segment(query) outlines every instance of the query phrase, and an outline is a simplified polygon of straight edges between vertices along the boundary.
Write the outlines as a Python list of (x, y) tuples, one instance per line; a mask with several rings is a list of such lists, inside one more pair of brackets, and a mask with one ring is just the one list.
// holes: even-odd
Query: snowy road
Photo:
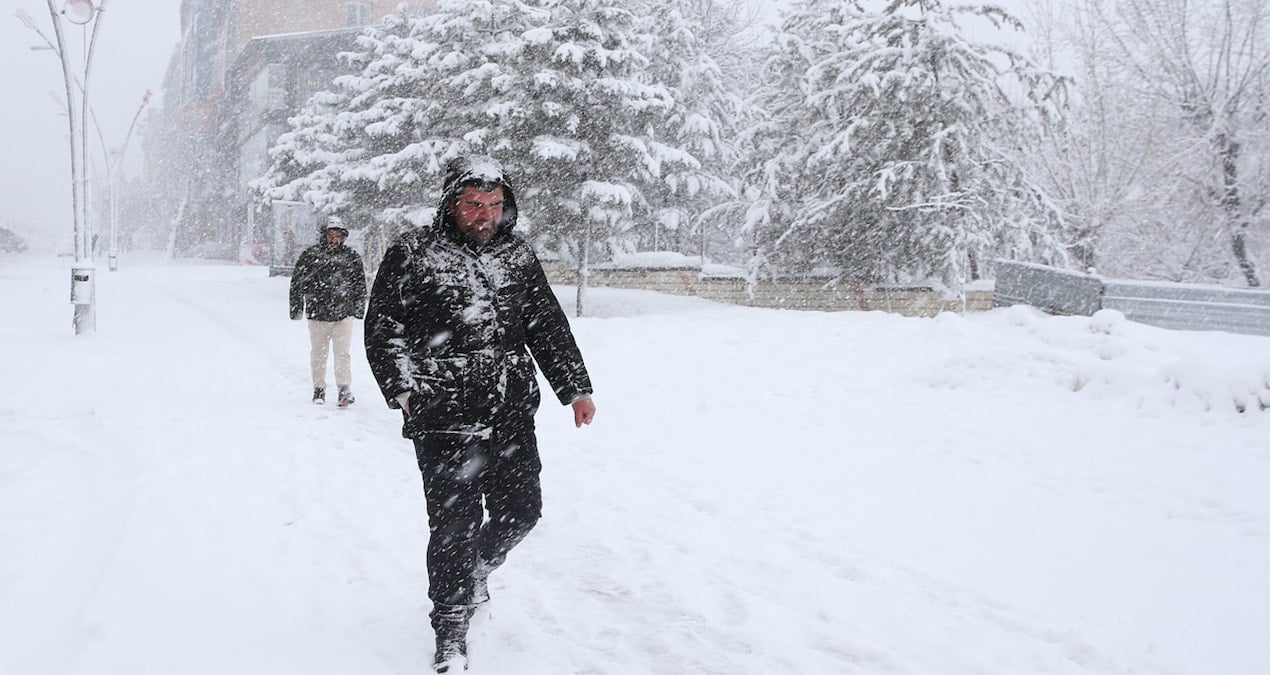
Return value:
[[(1115, 318), (1049, 318), (1019, 307), (975, 316), (910, 319), (877, 313), (805, 313), (747, 309), (638, 292), (593, 289), (592, 316), (573, 321), (597, 387), (596, 424), (576, 431), (567, 410), (548, 400), (539, 415), (546, 506), (543, 522), (493, 579), (491, 615), (478, 616), (471, 640), (471, 673), (1267, 673), (1270, 661), (1262, 640), (1270, 624), (1270, 412), (1236, 413), (1235, 402), (1270, 401), (1270, 338), (1164, 332)], [(0, 672), (26, 674), (425, 673), (431, 654), (423, 562), (427, 523), (411, 447), (374, 388), (359, 346), (353, 351), (357, 405), (346, 411), (308, 404), (307, 331), (286, 317), (286, 281), (257, 268), (124, 259), (121, 272), (99, 274), (98, 333), (72, 337), (64, 262), (30, 256), (0, 256), (0, 345), (6, 358), (0, 397)]]

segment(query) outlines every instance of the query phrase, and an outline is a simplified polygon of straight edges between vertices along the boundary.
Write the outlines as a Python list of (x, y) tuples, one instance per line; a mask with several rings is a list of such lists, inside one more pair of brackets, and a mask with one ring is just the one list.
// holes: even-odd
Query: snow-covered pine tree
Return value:
[(701, 219), (721, 202), (735, 197), (735, 187), (729, 173), (736, 160), (736, 134), (745, 110), (735, 82), (729, 82), (711, 54), (721, 53), (728, 38), (741, 27), (728, 25), (717, 0), (643, 0), (643, 13), (650, 24), (642, 49), (652, 60), (645, 73), (649, 80), (668, 87), (675, 103), (655, 133), (662, 139), (658, 154), (660, 180), (644, 191), (651, 210), (648, 226), (640, 235), (639, 249), (704, 253), (701, 237), (710, 225)]
[(539, 248), (584, 265), (593, 245), (601, 252), (628, 250), (636, 217), (647, 213), (646, 191), (659, 188), (662, 163), (667, 158), (693, 165), (692, 151), (663, 136), (676, 102), (668, 88), (648, 81), (649, 60), (638, 48), (649, 42), (633, 14), (616, 0), (441, 0), (434, 12), (421, 17), (390, 19), (388, 25), (369, 31), (360, 42), (363, 73), (342, 79), (322, 104), (343, 109), (311, 111), (280, 145), (270, 183), (274, 188), (335, 209), (373, 208), (380, 219), (414, 213), (417, 224), (428, 220), (423, 214), (435, 201), (445, 160), (462, 153), (482, 152), (501, 159), (515, 178), (525, 231)]
[(524, 34), (525, 48), (520, 60), (519, 107), (501, 114), (509, 142), (515, 144), (511, 156), (522, 165), (522, 188), (532, 209), (532, 226), (540, 244), (578, 263), (583, 279), (591, 253), (609, 254), (633, 249), (634, 224), (648, 213), (647, 191), (657, 184), (662, 158), (674, 155), (674, 149), (656, 135), (676, 103), (666, 86), (649, 83), (645, 76), (650, 60), (638, 49), (645, 40), (634, 14), (614, 0), (543, 0), (540, 5), (550, 13), (547, 20)]
[(837, 269), (839, 278), (862, 281), (940, 280), (954, 287), (981, 274), (980, 264), (996, 255), (1045, 260), (1063, 256), (1061, 246), (1052, 235), (1059, 214), (1028, 179), (1016, 160), (1028, 142), (1039, 136), (1056, 82), (1009, 48), (968, 40), (957, 20), (972, 17), (1003, 23), (1013, 19), (995, 7), (948, 8), (936, 0), (893, 0), (876, 12), (852, 0), (798, 0), (784, 17), (769, 68), (769, 85), (760, 93), (759, 103), (772, 116), (747, 136), (758, 160), (749, 169), (750, 226), (754, 228), (759, 262), (781, 272), (827, 267)]
[(289, 122), (291, 129), (276, 140), (270, 151), (271, 164), (265, 175), (253, 184), (264, 200), (304, 201), (323, 213), (343, 215), (349, 223), (389, 219), (399, 211), (418, 207), (420, 199), (417, 175), (408, 181), (373, 170), (369, 163), (379, 149), (394, 147), (412, 133), (413, 113), (411, 106), (417, 99), (403, 95), (410, 83), (397, 77), (398, 66), (410, 60), (413, 43), (406, 37), (411, 18), (404, 14), (395, 14), (358, 36), (358, 50), (342, 54), (358, 74), (337, 77), (330, 90), (316, 93)]

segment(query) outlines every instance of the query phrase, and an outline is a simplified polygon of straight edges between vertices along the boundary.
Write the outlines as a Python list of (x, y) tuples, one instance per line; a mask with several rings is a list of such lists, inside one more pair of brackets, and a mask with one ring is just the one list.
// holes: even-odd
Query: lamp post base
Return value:
[(77, 262), (72, 266), (71, 291), (71, 301), (74, 307), (73, 322), (74, 333), (78, 335), (95, 331), (95, 266), (90, 262)]

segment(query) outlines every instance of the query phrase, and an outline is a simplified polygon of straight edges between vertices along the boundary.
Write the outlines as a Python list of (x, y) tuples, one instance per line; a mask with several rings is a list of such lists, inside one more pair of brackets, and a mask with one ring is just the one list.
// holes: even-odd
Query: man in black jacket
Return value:
[(313, 385), (313, 403), (325, 402), (327, 352), (333, 345), (335, 378), (339, 393), (338, 405), (343, 408), (352, 404), (350, 350), (354, 320), (364, 318), (366, 302), (366, 279), (362, 259), (356, 251), (344, 244), (349, 232), (334, 220), (323, 230), (322, 242), (303, 251), (294, 266), (290, 287), (290, 317), (297, 321), (307, 314), (311, 341), (311, 369)]
[(403, 410), (403, 436), (413, 440), (424, 485), (430, 532), (427, 555), (432, 622), (436, 635), (435, 669), (440, 673), (466, 661), (466, 632), (474, 607), (488, 599), (486, 579), (539, 520), (542, 502), (534, 418), (540, 399), (535, 373), (535, 360), (562, 404), (571, 406), (576, 427), (590, 423), (595, 413), (589, 377), (567, 320), (530, 245), (513, 233), (517, 212), (513, 189), (498, 162), (486, 157), (460, 157), (448, 164), (439, 207), (432, 226), (405, 233), (387, 250), (373, 284), (364, 341), (370, 365), (389, 406)]

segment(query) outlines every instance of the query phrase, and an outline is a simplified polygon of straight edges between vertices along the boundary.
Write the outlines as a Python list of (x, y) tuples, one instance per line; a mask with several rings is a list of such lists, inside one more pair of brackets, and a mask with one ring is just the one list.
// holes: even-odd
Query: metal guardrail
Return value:
[(1270, 291), (1199, 285), (1105, 279), (1039, 265), (998, 260), (994, 305), (1028, 304), (1051, 313), (1089, 315), (1102, 308), (1120, 311), (1130, 320), (1163, 328), (1186, 330), (1217, 330), (1235, 333), (1270, 336)]
[(997, 260), (996, 265), (997, 275), (994, 292), (994, 305), (1003, 306), (1018, 304), (1027, 304), (1053, 314), (1078, 315), (1091, 315), (1100, 308), (1104, 282), (1097, 277), (1039, 265)]

